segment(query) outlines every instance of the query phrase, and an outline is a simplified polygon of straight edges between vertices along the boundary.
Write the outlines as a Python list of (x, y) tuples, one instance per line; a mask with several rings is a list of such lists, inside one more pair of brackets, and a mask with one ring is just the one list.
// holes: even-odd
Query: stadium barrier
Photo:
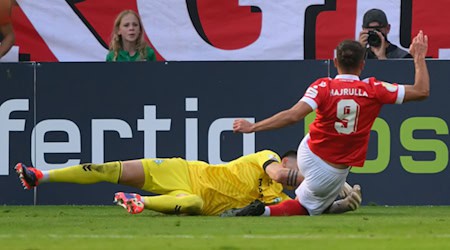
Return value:
[[(296, 148), (312, 120), (312, 115), (296, 125), (279, 130), (246, 135), (232, 133), (231, 123), (235, 118), (242, 117), (258, 121), (292, 105), (300, 99), (309, 84), (319, 77), (334, 76), (336, 72), (330, 61), (259, 61), (255, 62), (165, 62), (115, 63), (36, 63), (0, 64), (0, 189), (0, 204), (111, 204), (114, 192), (138, 190), (106, 183), (91, 185), (61, 184), (52, 183), (40, 186), (34, 191), (23, 191), (13, 168), (17, 162), (36, 165), (43, 169), (48, 169), (88, 162), (99, 162), (150, 157), (180, 157), (203, 160), (215, 163), (227, 162), (241, 155), (263, 149), (271, 149), (279, 153)], [(367, 161), (364, 168), (353, 168), (348, 180), (352, 184), (362, 184), (364, 204), (401, 205), (450, 205), (450, 188), (448, 162), (449, 129), (450, 113), (447, 108), (450, 86), (448, 85), (450, 62), (429, 60), (428, 64), (432, 83), (431, 97), (423, 102), (385, 107), (373, 127)], [(363, 77), (372, 76), (388, 82), (410, 83), (414, 81), (413, 62), (409, 60), (368, 61)]]

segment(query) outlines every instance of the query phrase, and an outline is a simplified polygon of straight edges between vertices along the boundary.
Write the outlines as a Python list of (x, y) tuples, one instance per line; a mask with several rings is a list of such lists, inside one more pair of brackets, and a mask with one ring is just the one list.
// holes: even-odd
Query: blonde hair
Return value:
[(116, 61), (118, 56), (119, 50), (123, 48), (122, 40), (120, 35), (118, 35), (118, 31), (123, 18), (127, 15), (130, 14), (134, 15), (137, 19), (140, 27), (138, 28), (140, 29), (138, 37), (136, 41), (135, 47), (137, 52), (138, 52), (141, 59), (145, 59), (147, 56), (147, 52), (146, 48), (147, 44), (144, 38), (141, 18), (135, 11), (131, 10), (125, 10), (119, 13), (114, 22), (113, 31), (111, 35), (111, 39), (109, 47), (110, 51), (113, 51), (114, 53), (113, 61)]

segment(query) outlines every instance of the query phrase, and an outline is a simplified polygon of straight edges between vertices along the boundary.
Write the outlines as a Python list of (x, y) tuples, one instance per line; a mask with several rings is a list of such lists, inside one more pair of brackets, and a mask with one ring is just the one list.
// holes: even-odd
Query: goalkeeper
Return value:
[[(160, 158), (110, 162), (101, 164), (84, 164), (63, 168), (44, 171), (18, 163), (15, 168), (25, 189), (31, 189), (37, 185), (47, 182), (60, 182), (84, 184), (107, 182), (135, 187), (159, 195), (153, 196), (142, 196), (138, 194), (117, 192), (114, 199), (115, 203), (123, 207), (130, 213), (134, 214), (142, 212), (144, 208), (167, 214), (212, 215), (217, 215), (228, 209), (243, 207), (257, 199), (268, 205), (275, 204), (291, 198), (283, 192), (283, 188), (294, 189), (301, 183), (303, 177), (299, 172), (296, 161), (296, 151), (290, 151), (280, 158), (277, 154), (269, 150), (259, 152), (243, 156), (226, 164), (212, 165), (202, 161), (189, 161), (179, 158)], [(361, 196), (358, 184), (353, 189), (346, 183), (341, 193), (342, 200), (336, 201), (332, 213), (341, 213), (357, 209), (361, 202)]]

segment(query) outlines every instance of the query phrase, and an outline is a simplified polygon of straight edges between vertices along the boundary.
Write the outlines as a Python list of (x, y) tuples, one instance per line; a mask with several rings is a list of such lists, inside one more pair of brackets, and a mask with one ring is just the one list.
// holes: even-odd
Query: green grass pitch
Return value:
[(339, 215), (280, 217), (244, 217), (222, 218), (214, 216), (170, 216), (148, 211), (132, 216), (118, 206), (0, 206), (0, 249), (46, 250), (51, 249), (65, 250), (74, 249), (218, 249), (222, 250), (245, 249), (419, 249), (450, 249), (450, 206), (399, 207), (365, 206), (355, 212)]

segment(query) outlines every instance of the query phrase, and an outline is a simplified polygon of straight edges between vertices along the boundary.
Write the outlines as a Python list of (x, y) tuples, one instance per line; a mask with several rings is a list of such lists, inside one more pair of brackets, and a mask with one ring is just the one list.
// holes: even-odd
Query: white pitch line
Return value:
[[(318, 240), (327, 239), (406, 239), (410, 239), (417, 238), (417, 235), (384, 235), (346, 234), (340, 235), (318, 234), (292, 235), (288, 234), (270, 235), (253, 234), (235, 235), (224, 236), (204, 235), (190, 235), (186, 234), (170, 235), (122, 235), (82, 234), (72, 234), (68, 235), (60, 234), (37, 234), (32, 237), (40, 238), (74, 239), (72, 238), (81, 239), (134, 239), (142, 237), (149, 238), (179, 239), (210, 239), (226, 237), (231, 238), (256, 239), (320, 239)], [(23, 238), (28, 237), (27, 235), (0, 234), (0, 239)], [(429, 237), (420, 237), (421, 239), (426, 238), (441, 238), (446, 239), (450, 238), (450, 234), (436, 234)]]
[[(252, 239), (406, 239), (411, 239), (420, 238), (416, 235), (369, 235), (363, 234), (359, 235), (351, 234), (333, 235), (321, 234), (317, 234), (313, 235), (309, 234), (303, 235), (240, 235), (239, 237), (243, 238)], [(428, 238), (450, 238), (450, 234), (440, 234), (438, 235), (431, 235), (433, 236)], [(422, 239), (428, 237), (422, 237)]]

